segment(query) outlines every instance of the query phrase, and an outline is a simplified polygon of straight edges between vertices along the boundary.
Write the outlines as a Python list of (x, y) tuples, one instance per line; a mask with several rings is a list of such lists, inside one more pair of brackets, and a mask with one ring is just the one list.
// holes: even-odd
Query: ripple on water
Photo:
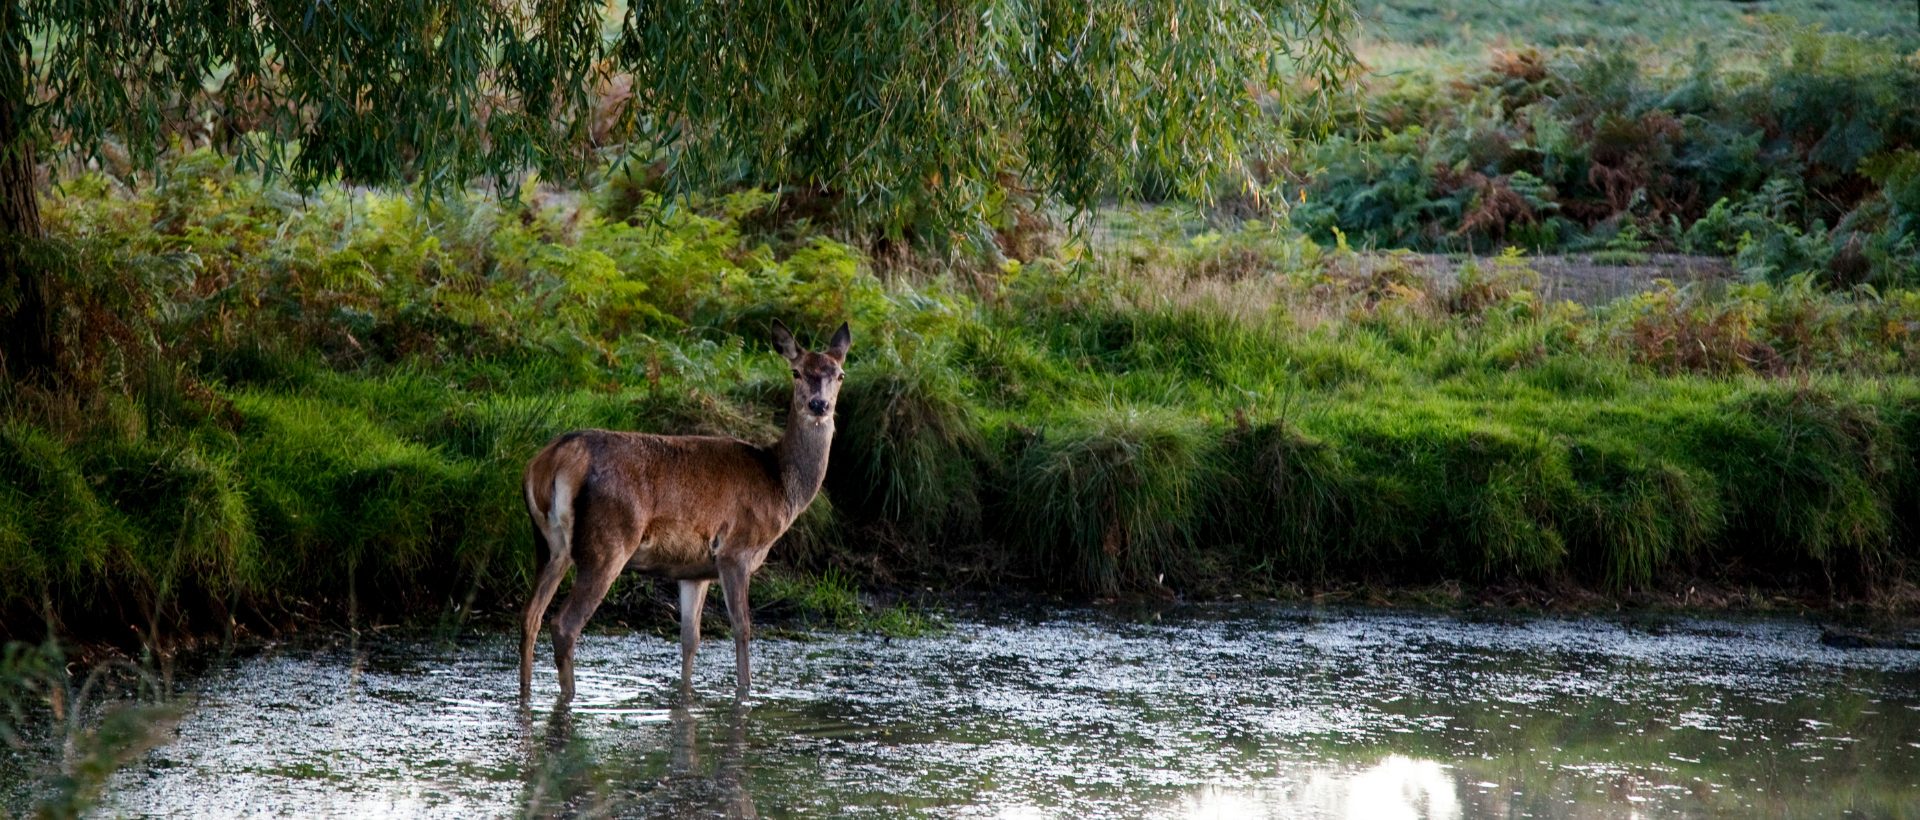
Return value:
[[(453, 647), (381, 636), (354, 648), (284, 649), (231, 662), (194, 683), (195, 702), (171, 740), (113, 779), (108, 813), (172, 815), (502, 815), (521, 811), (629, 815), (771, 813), (1004, 817), (1578, 816), (1641, 813), (1892, 813), (1920, 799), (1920, 653), (1825, 648), (1813, 627), (1794, 621), (1543, 619), (1477, 623), (1436, 615), (1247, 608), (1194, 608), (1145, 618), (1085, 609), (959, 623), (942, 636), (892, 641), (850, 634), (755, 642), (757, 698), (749, 710), (731, 704), (731, 651), (711, 644), (698, 660), (695, 704), (676, 706), (677, 646), (650, 634), (590, 635), (580, 647), (577, 699), (571, 709), (519, 708), (511, 637), (490, 636)], [(535, 688), (550, 699), (554, 676), (542, 667)]]

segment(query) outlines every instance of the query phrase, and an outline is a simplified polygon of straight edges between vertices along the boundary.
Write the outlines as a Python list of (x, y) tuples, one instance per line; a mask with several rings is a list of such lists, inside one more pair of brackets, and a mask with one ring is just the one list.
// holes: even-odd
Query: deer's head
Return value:
[(799, 347), (787, 327), (776, 319), (772, 328), (772, 340), (777, 351), (788, 361), (794, 380), (794, 389), (791, 408), (795, 418), (806, 418), (817, 424), (830, 423), (834, 406), (844, 375), (843, 364), (851, 342), (849, 327), (844, 322), (831, 338), (826, 349), (817, 353)]

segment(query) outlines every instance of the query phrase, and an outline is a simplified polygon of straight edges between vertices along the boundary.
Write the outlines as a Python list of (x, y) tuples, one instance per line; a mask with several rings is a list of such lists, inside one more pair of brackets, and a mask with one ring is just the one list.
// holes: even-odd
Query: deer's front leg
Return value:
[(679, 612), (680, 616), (682, 661), (681, 672), (681, 687), (683, 694), (690, 692), (693, 662), (701, 636), (701, 620), (710, 582), (706, 580), (680, 580), (679, 585)]
[(737, 696), (743, 698), (748, 694), (750, 686), (749, 644), (751, 636), (751, 617), (748, 595), (751, 571), (745, 562), (723, 560), (718, 568), (736, 650)]

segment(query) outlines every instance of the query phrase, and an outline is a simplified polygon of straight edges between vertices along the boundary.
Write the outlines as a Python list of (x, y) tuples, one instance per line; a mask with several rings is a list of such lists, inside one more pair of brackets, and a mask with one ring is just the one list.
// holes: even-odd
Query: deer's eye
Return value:
[(800, 378), (800, 372), (796, 369), (791, 371), (794, 378), (796, 379)]

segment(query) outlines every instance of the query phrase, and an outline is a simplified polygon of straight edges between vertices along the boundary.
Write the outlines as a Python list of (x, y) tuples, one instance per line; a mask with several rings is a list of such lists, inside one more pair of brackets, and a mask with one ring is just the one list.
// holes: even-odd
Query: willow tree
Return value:
[(1082, 207), (1155, 174), (1199, 195), (1261, 154), (1261, 105), (1308, 106), (1346, 68), (1344, 0), (876, 0), (653, 0), (627, 5), (569, 0), (0, 0), (0, 265), (0, 318), (7, 326), (1, 363), (11, 375), (42, 371), (58, 352), (46, 282), (23, 261), (44, 232), (35, 202), (48, 176), (35, 160), (85, 160), (107, 149), (147, 166), (183, 138), (212, 145), (302, 185), (339, 181), (449, 186), (536, 170), (549, 179), (576, 179), (599, 161), (638, 154), (664, 158), (665, 182), (681, 192), (722, 184), (753, 184), (812, 191), (853, 225), (943, 240), (1013, 187)]
[(1102, 195), (1134, 188), (1146, 176), (1175, 181), (1196, 197), (1265, 153), (1256, 141), (1278, 135), (1273, 127), (1257, 127), (1262, 104), (1324, 104), (1324, 96), (1301, 90), (1330, 88), (1348, 64), (1343, 39), (1346, 8), (1340, 0), (1285, 0), (906, 2), (713, 3), (706, 0), (661, 0), (636, 5), (623, 24), (615, 57), (634, 79), (636, 109), (653, 134), (676, 145), (670, 182), (698, 187), (730, 179), (808, 186), (832, 195), (836, 208), (868, 225), (893, 230), (915, 224), (934, 233), (967, 226), (969, 217), (1011, 183), (1083, 207)]

